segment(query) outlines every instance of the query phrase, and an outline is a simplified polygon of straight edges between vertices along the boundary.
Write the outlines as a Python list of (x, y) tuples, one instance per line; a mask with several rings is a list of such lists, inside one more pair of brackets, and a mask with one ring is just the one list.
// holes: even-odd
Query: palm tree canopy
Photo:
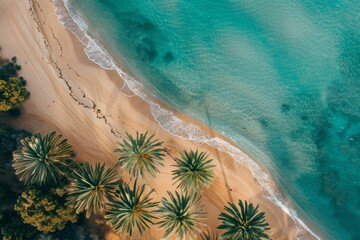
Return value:
[(172, 171), (175, 176), (172, 178), (177, 181), (174, 183), (179, 183), (177, 187), (187, 190), (191, 189), (192, 187), (197, 188), (201, 188), (210, 184), (210, 183), (214, 177), (214, 173), (212, 169), (215, 165), (211, 165), (212, 159), (207, 160), (208, 155), (204, 152), (198, 153), (198, 150), (194, 151), (190, 150), (190, 152), (184, 151), (184, 153), (180, 153), (181, 155), (181, 159), (175, 158), (176, 164), (176, 169)]
[(26, 137), (25, 139), (21, 140), (22, 148), (13, 152), (13, 166), (15, 170), (15, 173), (21, 181), (28, 185), (33, 185), (33, 184), (42, 186), (54, 183), (58, 183), (60, 179), (64, 176), (67, 167), (72, 154), (73, 154), (72, 145), (68, 143), (66, 138), (60, 141), (61, 135), (56, 135), (56, 132), (50, 132), (43, 137), (38, 133), (36, 133), (30, 137)]
[(121, 233), (126, 233), (131, 236), (132, 236), (134, 229), (137, 229), (141, 234), (153, 224), (154, 219), (156, 219), (153, 208), (157, 206), (159, 202), (154, 202), (150, 196), (150, 194), (155, 190), (151, 190), (149, 193), (145, 193), (145, 184), (138, 188), (136, 180), (132, 188), (125, 182), (124, 185), (120, 185), (113, 198), (108, 205), (105, 217), (108, 221), (107, 222), (116, 232)]
[(73, 204), (78, 214), (85, 210), (87, 219), (92, 213), (95, 213), (104, 208), (107, 203), (108, 203), (109, 199), (114, 192), (119, 180), (117, 174), (115, 170), (110, 168), (105, 170), (105, 164), (101, 165), (98, 163), (94, 166), (87, 162), (78, 169), (74, 171), (69, 188), (68, 204)]
[(163, 142), (161, 142), (157, 139), (153, 139), (155, 135), (154, 134), (147, 138), (148, 131), (144, 134), (140, 134), (136, 131), (136, 139), (127, 133), (126, 134), (129, 140), (124, 139), (123, 143), (119, 143), (120, 148), (115, 150), (120, 156), (119, 160), (118, 165), (125, 166), (125, 168), (133, 177), (144, 176), (145, 171), (149, 172), (154, 177), (155, 172), (159, 172), (157, 165), (163, 165), (164, 150), (161, 146)]
[(203, 206), (197, 206), (198, 202), (200, 201), (200, 197), (196, 193), (188, 194), (187, 192), (184, 194), (179, 194), (176, 190), (175, 196), (170, 192), (168, 190), (168, 194), (171, 200), (164, 198), (161, 199), (162, 204), (159, 208), (157, 212), (159, 212), (162, 220), (158, 222), (161, 228), (165, 228), (165, 234), (163, 238), (168, 237), (173, 231), (177, 235), (177, 239), (184, 239), (188, 237), (196, 237), (196, 233), (200, 231), (199, 225), (205, 225), (199, 220), (205, 219), (206, 214), (203, 210)]
[(222, 229), (226, 231), (221, 235), (223, 239), (242, 240), (259, 240), (263, 238), (269, 238), (265, 231), (269, 230), (269, 225), (265, 220), (265, 213), (263, 212), (258, 213), (258, 204), (255, 208), (252, 203), (248, 204), (245, 200), (245, 206), (241, 200), (239, 200), (238, 204), (240, 208), (240, 212), (235, 204), (229, 203), (228, 202), (229, 206), (224, 207), (226, 211), (221, 213), (218, 219), (222, 221), (222, 224), (218, 226), (218, 229)]

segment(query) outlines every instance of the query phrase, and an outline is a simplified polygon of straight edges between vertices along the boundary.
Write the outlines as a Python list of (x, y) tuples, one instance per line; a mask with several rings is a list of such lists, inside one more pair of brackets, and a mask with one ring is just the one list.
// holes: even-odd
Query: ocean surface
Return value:
[[(147, 92), (176, 109), (224, 134), (256, 158), (258, 162), (270, 172), (281, 195), (273, 193), (273, 201), (286, 202), (293, 214), (304, 227), (323, 239), (346, 240), (360, 240), (360, 0), (339, 1), (335, 0), (120, 0), (64, 0), (75, 22), (94, 42), (85, 41), (90, 58), (104, 67), (111, 68), (111, 60), (95, 52), (108, 53), (132, 77), (144, 85)], [(306, 239), (305, 235), (299, 235), (301, 239)]]

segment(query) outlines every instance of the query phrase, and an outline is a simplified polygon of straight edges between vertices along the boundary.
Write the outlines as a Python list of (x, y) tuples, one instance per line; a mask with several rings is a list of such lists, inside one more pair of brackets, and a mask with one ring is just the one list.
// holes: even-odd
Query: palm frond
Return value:
[(190, 152), (184, 151), (181, 155), (181, 159), (175, 158), (176, 164), (176, 169), (171, 172), (175, 175), (172, 179), (177, 181), (174, 183), (179, 183), (177, 187), (185, 190), (189, 190), (192, 188), (201, 188), (210, 184), (210, 183), (214, 177), (214, 173), (212, 169), (215, 165), (211, 165), (212, 159), (207, 160), (208, 155), (204, 152), (198, 153), (198, 150), (194, 151), (190, 150)]
[(108, 205), (106, 213), (105, 218), (107, 222), (116, 232), (121, 233), (126, 233), (130, 236), (132, 236), (134, 229), (137, 229), (141, 234), (153, 224), (156, 218), (153, 212), (153, 208), (157, 206), (159, 202), (154, 202), (150, 196), (150, 194), (155, 190), (151, 190), (149, 193), (145, 193), (145, 184), (138, 188), (136, 180), (132, 188), (126, 183), (124, 185), (120, 185), (113, 198)]
[(105, 169), (105, 164), (101, 165), (98, 163), (94, 166), (87, 162), (79, 168), (75, 170), (73, 174), (71, 179), (71, 183), (68, 189), (69, 193), (67, 200), (69, 204), (73, 204), (78, 214), (83, 211), (86, 211), (86, 217), (88, 218), (91, 214), (96, 213), (100, 210), (105, 208), (105, 206), (109, 201), (109, 199), (114, 192), (119, 182), (118, 176), (117, 172), (113, 169)]
[(144, 176), (145, 171), (149, 173), (153, 176), (159, 171), (157, 167), (159, 165), (163, 166), (163, 156), (165, 156), (164, 150), (161, 146), (163, 142), (161, 142), (157, 139), (153, 139), (155, 135), (154, 134), (147, 138), (148, 131), (144, 134), (140, 134), (136, 131), (136, 139), (127, 133), (126, 134), (129, 140), (124, 139), (122, 143), (119, 143), (120, 147), (114, 151), (120, 155), (119, 161), (117, 165), (124, 166), (126, 170), (133, 177)]
[(168, 237), (173, 231), (177, 235), (176, 239), (195, 238), (197, 233), (200, 232), (200, 225), (205, 225), (199, 220), (205, 219), (206, 214), (203, 210), (203, 206), (196, 206), (200, 200), (200, 196), (195, 193), (189, 194), (186, 192), (185, 194), (181, 194), (176, 191), (175, 196), (170, 192), (168, 190), (169, 200), (163, 197), (161, 201), (162, 203), (157, 212), (159, 212), (161, 216), (159, 222), (160, 228), (165, 228), (165, 234), (163, 238)]
[(240, 208), (240, 211), (235, 204), (229, 203), (228, 202), (229, 206), (225, 206), (226, 212), (221, 212), (218, 219), (222, 221), (222, 224), (218, 226), (218, 229), (222, 229), (226, 231), (221, 235), (223, 239), (244, 240), (256, 240), (264, 238), (268, 239), (269, 238), (265, 231), (269, 230), (269, 225), (265, 220), (265, 213), (263, 212), (258, 213), (258, 204), (255, 208), (252, 203), (248, 204), (245, 200), (245, 206), (241, 200), (239, 200), (238, 204)]
[(22, 148), (13, 152), (13, 166), (15, 170), (15, 173), (21, 181), (28, 185), (33, 185), (33, 184), (42, 186), (58, 182), (64, 175), (70, 159), (73, 152), (72, 145), (68, 143), (66, 138), (60, 141), (61, 135), (56, 135), (56, 132), (50, 132), (43, 137), (38, 133), (36, 133), (30, 137), (26, 137), (25, 139), (21, 140)]
[(218, 240), (219, 238), (217, 233), (211, 233), (208, 229), (207, 232), (203, 232), (200, 236), (200, 239), (203, 240)]

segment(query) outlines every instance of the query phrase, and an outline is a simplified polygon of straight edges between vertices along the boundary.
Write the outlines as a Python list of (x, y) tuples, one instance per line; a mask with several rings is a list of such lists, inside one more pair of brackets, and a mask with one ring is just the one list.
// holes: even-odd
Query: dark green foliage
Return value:
[(3, 226), (4, 222), (7, 222), (7, 215), (12, 212), (14, 211), (14, 205), (16, 202), (17, 198), (19, 195), (18, 193), (14, 192), (11, 188), (7, 183), (1, 182), (0, 193), (0, 228)]
[(213, 169), (214, 165), (211, 165), (212, 160), (207, 160), (207, 156), (206, 152), (198, 153), (198, 150), (194, 151), (188, 152), (184, 151), (184, 153), (180, 153), (181, 155), (181, 159), (175, 158), (176, 164), (176, 169), (172, 171), (173, 175), (174, 175), (173, 179), (175, 179), (178, 184), (178, 188), (181, 188), (185, 190), (189, 190), (192, 188), (196, 189), (200, 189), (205, 186), (209, 185), (211, 181), (214, 177), (214, 173), (212, 169)]
[(4, 65), (5, 66), (0, 67), (0, 79), (7, 80), (12, 77), (16, 77), (17, 73), (17, 68), (15, 63), (11, 62), (8, 63)]
[(1, 239), (30, 239), (29, 237), (37, 230), (30, 225), (23, 224), (21, 219), (19, 215), (14, 211), (14, 205), (18, 196), (19, 195), (12, 191), (11, 182), (4, 182), (3, 175), (0, 180), (1, 187), (0, 188), (0, 233)]
[(13, 154), (13, 167), (15, 170), (15, 174), (20, 178), (18, 179), (28, 185), (33, 185), (44, 186), (59, 182), (72, 169), (70, 166), (73, 162), (71, 158), (73, 152), (72, 145), (67, 142), (67, 139), (60, 140), (62, 136), (60, 135), (56, 135), (56, 132), (46, 134), (43, 138), (39, 133), (35, 133), (33, 136), (25, 138), (21, 142), (23, 146), (20, 150), (16, 150)]
[(79, 215), (79, 220), (75, 223), (67, 224), (63, 230), (58, 231), (54, 233), (42, 234), (37, 238), (31, 240), (105, 240), (105, 235), (108, 231), (107, 225), (102, 224), (92, 223), (91, 219), (86, 219), (84, 215)]
[(0, 79), (2, 79), (6, 81), (12, 77), (17, 77), (17, 71), (21, 70), (21, 66), (16, 64), (16, 57), (13, 57), (10, 62), (8, 59), (1, 59), (1, 56), (0, 58)]
[(26, 86), (26, 80), (22, 77), (20, 77), (18, 78), (20, 83), (22, 86)]
[(10, 109), (8, 112), (10, 116), (16, 118), (20, 116), (21, 114), (21, 109), (19, 107), (15, 107), (17, 108)]
[(16, 64), (16, 57), (13, 57), (10, 62), (8, 59), (2, 59), (0, 56), (0, 111), (11, 111), (11, 116), (18, 117), (21, 112), (17, 109), (22, 106), (23, 102), (29, 98), (30, 94), (25, 87), (27, 81), (22, 77), (18, 77), (17, 72), (21, 70), (21, 66)]
[(105, 217), (107, 219), (107, 223), (118, 233), (126, 233), (131, 236), (132, 236), (134, 229), (138, 230), (141, 234), (153, 224), (154, 224), (153, 220), (155, 219), (153, 208), (159, 204), (157, 202), (153, 202), (150, 195), (153, 191), (152, 189), (149, 193), (145, 193), (145, 185), (138, 187), (136, 181), (131, 189), (127, 183), (121, 184), (120, 183), (118, 191), (115, 193), (114, 197), (107, 207), (107, 211)]
[(0, 176), (5, 174), (7, 171), (9, 167), (7, 166), (9, 166), (7, 160), (5, 159), (0, 159)]
[(11, 157), (12, 152), (17, 149), (21, 148), (21, 140), (25, 138), (26, 137), (31, 136), (31, 133), (30, 133), (25, 130), (17, 130), (12, 128), (5, 125), (1, 125), (0, 128), (0, 158), (9, 157)]
[(18, 198), (14, 208), (18, 213), (21, 217), (25, 223), (30, 224), (35, 227), (36, 227), (38, 231), (44, 232), (45, 234), (53, 232), (64, 229), (67, 222), (75, 223), (77, 221), (78, 217), (75, 211), (72, 206), (66, 206), (65, 203), (66, 194), (66, 190), (63, 186), (59, 186), (48, 190), (33, 188), (31, 188), (22, 193), (20, 197)]
[(2, 187), (0, 187), (0, 221), (3, 217), (4, 213), (7, 209), (7, 204), (6, 193)]
[(1, 239), (6, 240), (27, 240), (34, 239), (33, 237), (37, 232), (36, 228), (32, 226), (29, 224), (24, 224), (20, 216), (14, 212), (11, 213), (6, 216), (6, 222), (1, 228), (1, 234), (3, 238)]
[(18, 195), (17, 191), (21, 191), (22, 187), (16, 180), (11, 164), (12, 156), (12, 152), (21, 146), (20, 140), (32, 134), (24, 130), (19, 130), (13, 129), (4, 125), (0, 125), (0, 169), (1, 173), (0, 180), (0, 225), (1, 239), (29, 239), (36, 229), (30, 225), (23, 224), (21, 218), (17, 215), (13, 209)]
[(119, 180), (117, 172), (113, 169), (105, 169), (105, 164), (101, 165), (98, 163), (94, 166), (88, 163), (86, 163), (78, 169), (75, 170), (71, 178), (71, 183), (69, 187), (69, 192), (68, 203), (74, 206), (77, 213), (79, 213), (85, 210), (86, 212), (86, 217), (89, 217), (91, 214), (96, 213), (100, 210), (104, 209), (114, 191), (118, 184)]
[(17, 130), (12, 128), (5, 125), (1, 125), (0, 128), (0, 165), (1, 163), (0, 170), (0, 174), (2, 174), (8, 171), (12, 171), (12, 169), (10, 165), (12, 158), (12, 152), (16, 150), (17, 149), (21, 148), (21, 139), (22, 139), (31, 135), (30, 133), (24, 130)]
[(163, 158), (165, 150), (161, 147), (162, 143), (157, 139), (153, 139), (154, 135), (147, 137), (147, 132), (144, 134), (140, 134), (136, 131), (136, 138), (134, 138), (126, 132), (129, 141), (124, 138), (123, 143), (119, 143), (121, 148), (115, 150), (120, 156), (118, 165), (124, 167), (129, 173), (133, 177), (144, 176), (145, 171), (149, 173), (153, 176), (155, 175), (155, 172), (159, 172), (157, 166), (159, 165), (163, 166)]
[(195, 238), (198, 232), (200, 232), (200, 225), (205, 225), (199, 220), (205, 219), (206, 214), (203, 210), (204, 205), (198, 206), (200, 200), (200, 196), (195, 193), (188, 194), (187, 191), (185, 194), (181, 194), (176, 191), (175, 196), (170, 192), (168, 190), (168, 194), (171, 200), (164, 198), (161, 199), (162, 204), (159, 208), (157, 212), (161, 213), (160, 214), (160, 219), (161, 219), (158, 223), (160, 226), (160, 228), (165, 228), (165, 234), (163, 238), (167, 238), (171, 233), (175, 232), (177, 239), (188, 239), (192, 237)]
[(245, 200), (245, 206), (241, 200), (239, 200), (238, 204), (240, 208), (240, 211), (235, 204), (229, 203), (228, 202), (229, 206), (224, 207), (226, 211), (221, 213), (218, 219), (222, 221), (222, 224), (218, 226), (218, 229), (222, 229), (226, 231), (220, 236), (225, 239), (238, 240), (254, 240), (267, 239), (269, 238), (265, 231), (269, 230), (269, 225), (265, 220), (265, 213), (263, 212), (258, 213), (258, 204), (255, 208), (252, 203), (248, 204)]

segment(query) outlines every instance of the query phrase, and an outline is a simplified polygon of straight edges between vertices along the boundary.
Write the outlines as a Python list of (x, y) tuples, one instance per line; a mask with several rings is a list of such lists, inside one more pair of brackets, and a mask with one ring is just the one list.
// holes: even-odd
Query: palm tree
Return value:
[(219, 239), (217, 234), (215, 233), (210, 233), (209, 229), (207, 232), (203, 232), (200, 236), (200, 239), (203, 240), (217, 240)]
[(159, 202), (153, 202), (149, 195), (155, 190), (152, 190), (146, 194), (144, 193), (145, 189), (145, 184), (138, 188), (136, 181), (131, 189), (127, 183), (124, 183), (124, 185), (120, 185), (113, 198), (108, 205), (105, 217), (108, 221), (107, 222), (116, 232), (121, 233), (126, 233), (131, 237), (134, 229), (138, 230), (140, 234), (150, 227), (151, 224), (154, 224), (153, 220), (156, 219), (155, 215), (153, 213), (153, 208), (157, 206)]
[(225, 239), (240, 240), (259, 240), (263, 238), (269, 238), (265, 231), (269, 230), (269, 225), (265, 220), (265, 213), (263, 212), (258, 213), (258, 204), (255, 208), (252, 203), (248, 204), (245, 200), (245, 206), (241, 200), (239, 200), (238, 204), (240, 208), (240, 212), (234, 203), (227, 203), (231, 206), (226, 206), (224, 207), (226, 211), (224, 214), (224, 212), (220, 213), (219, 220), (222, 220), (222, 224), (218, 226), (218, 229), (222, 229), (227, 230), (220, 236)]
[(129, 140), (124, 139), (123, 143), (119, 143), (121, 148), (115, 150), (120, 156), (119, 161), (117, 165), (124, 166), (127, 171), (134, 177), (138, 177), (139, 175), (144, 176), (145, 170), (154, 176), (155, 172), (159, 172), (157, 165), (163, 165), (162, 163), (165, 150), (161, 146), (163, 142), (161, 142), (157, 139), (153, 139), (155, 135), (154, 134), (147, 138), (147, 132), (144, 134), (140, 134), (136, 131), (136, 139), (127, 133), (126, 134)]
[(115, 189), (118, 184), (118, 180), (117, 173), (114, 169), (105, 169), (105, 164), (101, 165), (98, 163), (94, 166), (87, 162), (78, 169), (74, 171), (69, 188), (69, 195), (67, 199), (68, 204), (73, 204), (78, 214), (85, 210), (87, 219), (92, 213), (97, 213), (99, 210), (104, 209)]
[(192, 187), (197, 188), (201, 188), (210, 184), (211, 181), (214, 177), (214, 173), (212, 169), (215, 165), (211, 165), (212, 159), (207, 160), (208, 155), (204, 152), (198, 153), (198, 150), (194, 151), (190, 150), (190, 152), (183, 151), (185, 152), (181, 153), (181, 159), (175, 158), (176, 164), (176, 169), (171, 172), (176, 176), (172, 177), (177, 181), (174, 183), (179, 183), (177, 187), (182, 189), (187, 190), (191, 189)]
[(66, 174), (67, 166), (69, 166), (71, 157), (73, 153), (72, 145), (68, 143), (66, 138), (60, 141), (61, 135), (56, 135), (56, 132), (50, 132), (43, 137), (38, 133), (36, 133), (30, 137), (26, 137), (25, 139), (21, 140), (22, 148), (13, 152), (13, 166), (15, 170), (15, 174), (19, 177), (20, 180), (29, 185), (33, 185), (33, 184), (42, 186), (54, 183), (58, 183), (61, 178)]
[(158, 222), (161, 228), (165, 228), (165, 234), (163, 238), (168, 237), (174, 230), (177, 235), (177, 239), (188, 239), (192, 237), (196, 239), (196, 235), (200, 230), (199, 225), (205, 225), (198, 220), (205, 219), (206, 214), (203, 210), (203, 205), (198, 207), (195, 205), (200, 201), (200, 197), (195, 193), (189, 194), (186, 191), (185, 195), (183, 194), (179, 194), (176, 190), (175, 196), (170, 192), (168, 190), (168, 194), (171, 200), (164, 198), (161, 199), (162, 204), (159, 208), (157, 212), (159, 212), (161, 221)]

